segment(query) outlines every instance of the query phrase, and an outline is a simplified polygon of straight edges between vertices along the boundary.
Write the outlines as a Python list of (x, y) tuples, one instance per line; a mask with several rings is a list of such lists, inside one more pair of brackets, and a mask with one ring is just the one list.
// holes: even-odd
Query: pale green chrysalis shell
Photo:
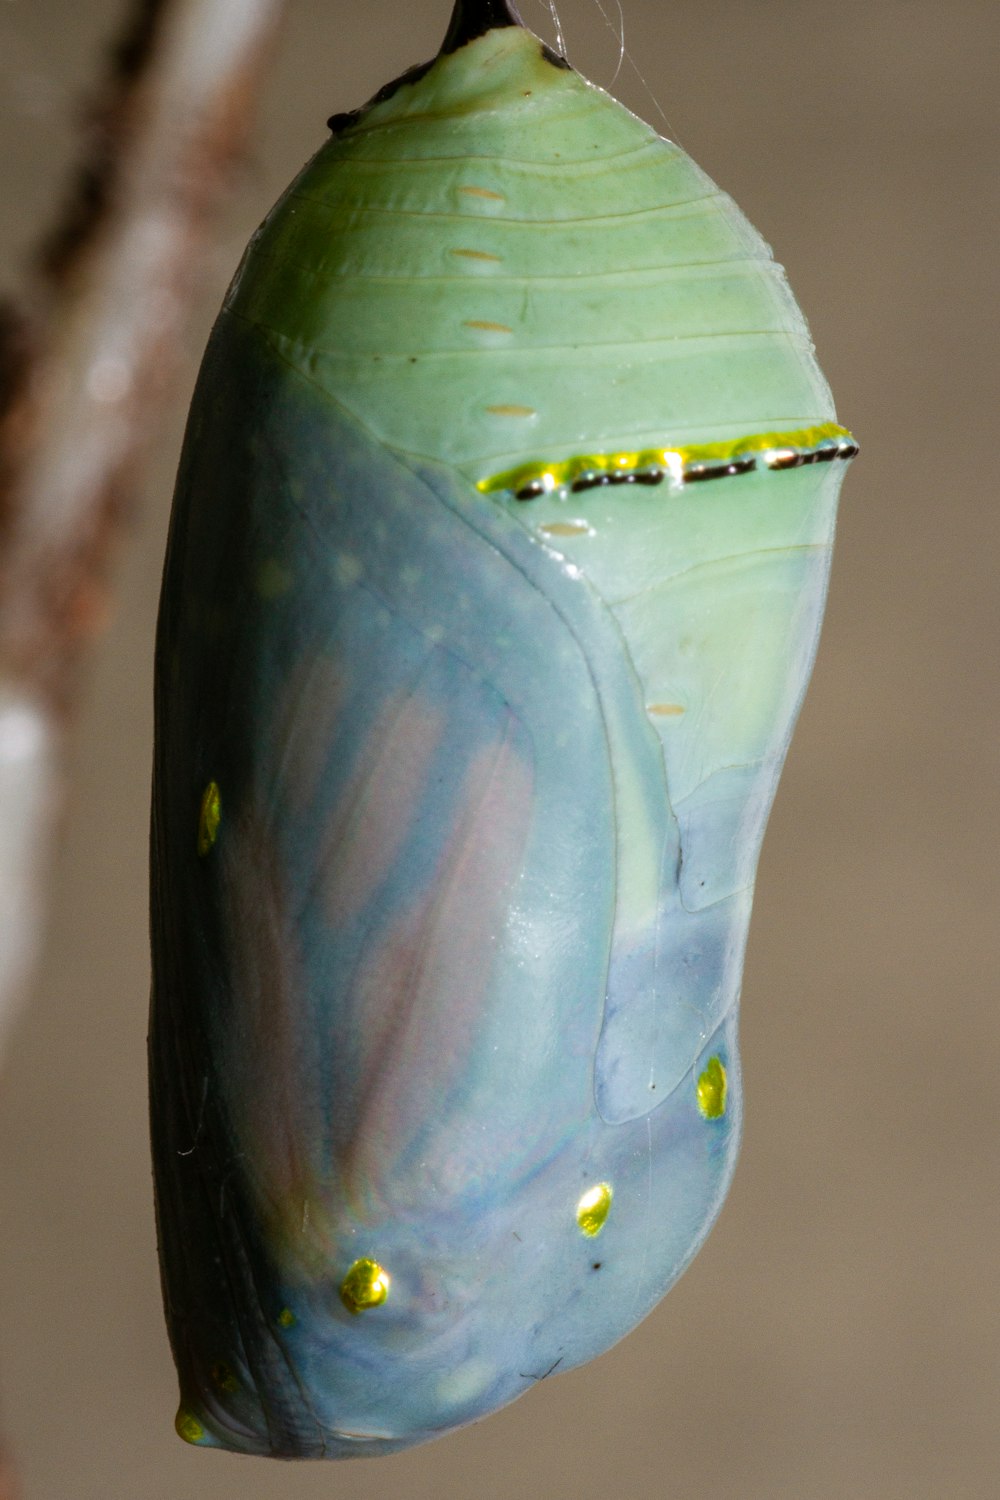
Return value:
[(494, 0), (500, 20), (338, 127), (253, 239), (213, 335), (191, 413), (172, 526), (159, 633), (153, 871), (154, 1004), (150, 1038), (159, 1235), (169, 1322), (183, 1390), (178, 1432), (193, 1443), (267, 1455), (333, 1457), (390, 1452), (472, 1420), (610, 1346), (650, 1310), (695, 1253), (719, 1209), (734, 1166), (741, 1111), (736, 1015), (755, 867), (765, 819), (817, 645), (841, 472), (855, 445), (840, 426), (784, 275), (755, 231), (684, 153), (555, 59)]

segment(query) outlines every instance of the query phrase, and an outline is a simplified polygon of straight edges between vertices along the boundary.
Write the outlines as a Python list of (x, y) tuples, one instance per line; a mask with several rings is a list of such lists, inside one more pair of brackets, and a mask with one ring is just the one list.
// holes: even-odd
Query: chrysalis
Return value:
[(506, 0), (459, 0), (441, 55), (344, 117), (253, 238), (214, 330), (194, 399), (178, 481), (158, 633), (153, 854), (152, 1119), (165, 1306), (183, 1395), (177, 1430), (192, 1443), (285, 1457), (373, 1455), (403, 1448), (479, 1417), (609, 1347), (648, 1313), (696, 1252), (718, 1211), (734, 1166), (741, 1112), (735, 1017), (755, 866), (764, 823), (817, 643), (842, 463), (853, 454), (781, 270), (748, 222), (691, 161), (525, 31)]

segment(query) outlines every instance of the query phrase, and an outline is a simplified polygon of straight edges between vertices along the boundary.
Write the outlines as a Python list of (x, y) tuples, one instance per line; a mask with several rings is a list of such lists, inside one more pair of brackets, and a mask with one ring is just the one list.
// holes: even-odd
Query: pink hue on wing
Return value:
[(303, 975), (294, 922), (290, 917), (280, 865), (265, 827), (258, 818), (247, 815), (230, 828), (218, 847), (224, 866), (220, 885), (228, 896), (225, 924), (230, 989), (238, 1012), (239, 1023), (226, 1027), (220, 1040), (224, 1061), (218, 1075), (224, 1082), (226, 1107), (242, 1150), (241, 1169), (256, 1196), (258, 1209), (270, 1235), (283, 1237), (296, 1232), (309, 1217), (308, 1205), (314, 1181), (313, 1144), (323, 1136), (323, 1112), (315, 1070), (301, 1026)]
[(420, 807), (431, 764), (440, 747), (444, 715), (424, 697), (409, 692), (396, 698), (367, 737), (366, 746), (378, 746), (341, 799), (345, 812), (336, 820), (321, 857), (324, 902), (333, 925), (349, 923), (363, 908), (389, 874)]
[[(432, 884), (411, 909), (394, 920), (377, 951), (370, 952), (359, 975), (360, 1073), (352, 1143), (343, 1161), (344, 1186), (351, 1197), (405, 1208), (407, 1200), (422, 1201), (437, 1187), (452, 1190), (461, 1184), (435, 1181), (434, 1142), (449, 1137), (448, 1112), (460, 1107), (464, 1081), (476, 1072), (469, 1059), (484, 1038), (496, 948), (503, 937), (512, 889), (522, 866), (532, 807), (532, 770), (527, 747), (512, 715), (506, 713), (494, 744), (480, 750), (470, 762), (457, 800), (454, 820)], [(397, 1170), (397, 1162), (432, 1125), (432, 1138), (417, 1182)], [(443, 1154), (457, 1164), (461, 1154), (450, 1149)]]
[(274, 711), (271, 738), (277, 752), (268, 763), (268, 784), (264, 791), (264, 802), (276, 806), (279, 792), (287, 796), (293, 816), (310, 816), (320, 793), (332, 743), (345, 695), (345, 683), (343, 669), (330, 658), (320, 655), (302, 660), (293, 666), (278, 690)]

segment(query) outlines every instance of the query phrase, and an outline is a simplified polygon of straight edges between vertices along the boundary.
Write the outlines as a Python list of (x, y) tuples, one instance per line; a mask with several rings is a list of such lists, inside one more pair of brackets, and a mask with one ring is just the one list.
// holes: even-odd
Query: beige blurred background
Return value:
[[(183, 411), (212, 313), (251, 229), (324, 134), (324, 119), (438, 48), (450, 0), (290, 0), (240, 191), (209, 263), (182, 393), (170, 412), (123, 557), (118, 612), (94, 659), (73, 749), (73, 785), (44, 964), (0, 1094), (0, 1404), (29, 1500), (299, 1500), (318, 1497), (687, 1500), (929, 1500), (1000, 1495), (997, 1122), (998, 828), (997, 163), (997, 0), (625, 0), (626, 41), (669, 125), (625, 62), (614, 92), (685, 146), (740, 203), (786, 264), (846, 421), (864, 446), (847, 478), (825, 639), (764, 848), (744, 991), (747, 1136), (733, 1192), (707, 1247), (655, 1314), (615, 1350), (584, 1369), (549, 1381), (480, 1426), (400, 1457), (341, 1465), (285, 1465), (191, 1450), (173, 1436), (174, 1377), (159, 1308), (145, 1121), (146, 845), (154, 607)], [(122, 0), (6, 0), (0, 12), (0, 280), (15, 286), (20, 258), (51, 212), (74, 146), (74, 107), (122, 13)], [(595, 80), (610, 85), (619, 49), (594, 0), (559, 0), (570, 57)], [(541, 0), (523, 0), (526, 20), (544, 25)]]

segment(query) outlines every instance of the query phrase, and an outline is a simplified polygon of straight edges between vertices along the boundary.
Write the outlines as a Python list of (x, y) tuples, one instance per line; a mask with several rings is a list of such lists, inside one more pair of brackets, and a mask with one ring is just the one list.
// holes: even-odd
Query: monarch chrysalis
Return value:
[(738, 210), (688, 159), (526, 32), (504, 0), (458, 0), (442, 54), (332, 125), (333, 133), (254, 236), (214, 330), (194, 399), (178, 481), (158, 633), (153, 851), (152, 1121), (165, 1304), (183, 1395), (177, 1430), (191, 1442), (258, 1454), (337, 1457), (394, 1451), (474, 1419), (607, 1348), (646, 1315), (695, 1253), (719, 1208), (733, 1168), (741, 1116), (735, 1018), (753, 878), (763, 826), (817, 642), (842, 462), (853, 454), (779, 266)]

